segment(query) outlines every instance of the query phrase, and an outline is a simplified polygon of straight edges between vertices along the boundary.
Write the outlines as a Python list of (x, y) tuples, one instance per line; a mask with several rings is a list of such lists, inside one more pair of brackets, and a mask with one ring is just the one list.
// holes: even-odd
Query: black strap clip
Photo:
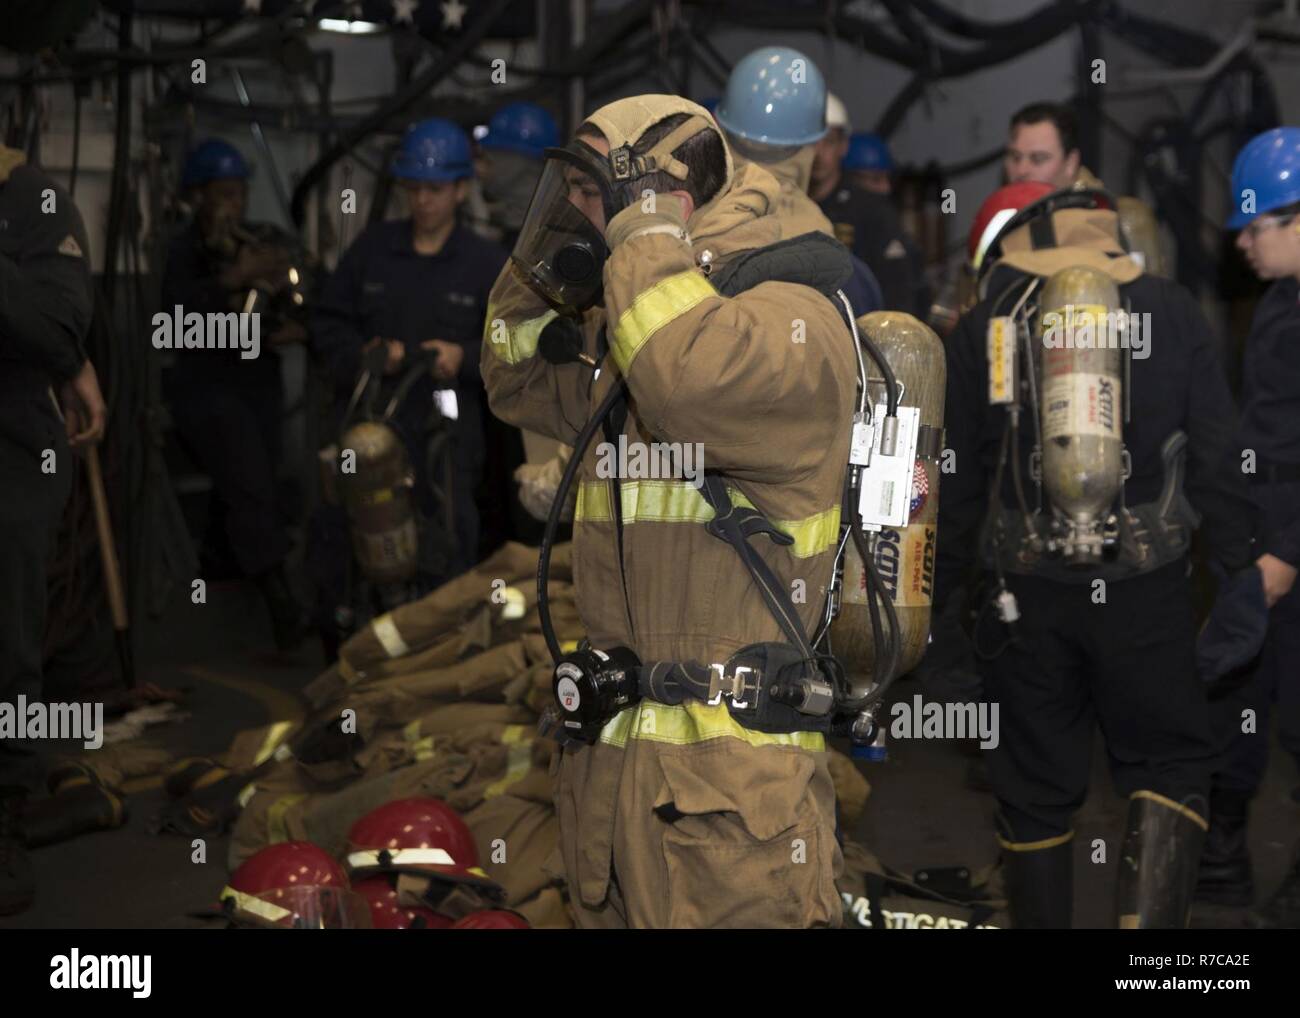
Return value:
[(756, 534), (763, 534), (771, 538), (777, 545), (788, 546), (793, 544), (794, 538), (782, 532), (757, 510), (733, 504), (725, 491), (725, 486), (720, 478), (705, 476), (705, 487), (715, 486), (708, 493), (715, 508), (715, 517), (706, 523), (706, 529), (713, 536), (733, 544)]

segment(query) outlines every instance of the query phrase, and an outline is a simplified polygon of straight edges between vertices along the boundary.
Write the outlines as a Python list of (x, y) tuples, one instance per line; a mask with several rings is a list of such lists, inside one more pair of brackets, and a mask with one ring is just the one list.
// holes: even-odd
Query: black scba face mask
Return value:
[(563, 148), (546, 149), (546, 162), (510, 258), (526, 284), (560, 312), (575, 315), (595, 305), (601, 299), (603, 288), (603, 267), (610, 253), (604, 237), (605, 226), (619, 210), (607, 160), (599, 152), (578, 139)]

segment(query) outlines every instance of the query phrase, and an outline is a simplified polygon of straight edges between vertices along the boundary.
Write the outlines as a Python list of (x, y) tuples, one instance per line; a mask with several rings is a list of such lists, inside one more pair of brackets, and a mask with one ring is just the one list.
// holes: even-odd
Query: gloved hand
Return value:
[[(652, 233), (667, 233), (676, 236), (684, 242), (687, 238), (686, 227), (686, 205), (676, 194), (655, 192), (643, 200), (638, 200), (615, 215), (606, 227), (606, 241), (612, 253), (620, 244), (634, 237)], [(643, 207), (648, 204), (654, 211), (645, 211)]]
[[(572, 454), (571, 447), (562, 446), (556, 456), (542, 464), (523, 464), (515, 470), (514, 478), (520, 485), (519, 498), (526, 510), (537, 519), (543, 521), (547, 520), (567, 463)], [(562, 510), (560, 518), (563, 522), (572, 521), (577, 488), (570, 490), (568, 503)]]

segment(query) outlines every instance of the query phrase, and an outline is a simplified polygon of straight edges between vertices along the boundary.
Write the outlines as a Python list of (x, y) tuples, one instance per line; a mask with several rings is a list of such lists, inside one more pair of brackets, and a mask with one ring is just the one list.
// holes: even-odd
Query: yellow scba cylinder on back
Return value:
[(414, 476), (404, 444), (392, 428), (382, 423), (365, 422), (349, 427), (340, 441), (340, 467), (337, 479), (340, 495), (348, 515), (355, 557), (365, 579), (377, 585), (409, 581), (415, 574), (418, 561), (418, 537), (413, 501)]
[(1042, 483), (1055, 511), (1047, 550), (1062, 555), (1067, 564), (1083, 567), (1101, 560), (1104, 551), (1114, 547), (1112, 507), (1123, 481), (1123, 440), (1122, 348), (1126, 325), (1116, 282), (1098, 269), (1080, 266), (1060, 270), (1047, 280), (1039, 301), (1039, 333), (1042, 348), (1037, 353), (1040, 415), (1042, 438)]
[[(933, 330), (909, 314), (889, 311), (866, 314), (857, 320), (859, 330), (875, 343), (895, 374), (900, 387), (899, 406), (919, 409), (918, 445), (912, 475), (908, 522), (903, 526), (881, 528), (874, 541), (874, 564), (897, 611), (901, 643), (901, 658), (897, 675), (912, 669), (920, 659), (928, 642), (936, 550), (939, 472), (946, 377), (944, 347)], [(871, 675), (875, 662), (875, 644), (868, 605), (866, 576), (861, 558), (851, 540), (845, 550), (841, 606), (830, 630), (832, 648), (849, 673)], [(884, 380), (871, 379), (869, 399), (874, 407), (885, 403)], [(883, 638), (889, 639), (888, 619), (882, 611)]]
[(1165, 244), (1158, 221), (1152, 208), (1141, 200), (1130, 196), (1119, 196), (1116, 201), (1120, 229), (1126, 241), (1131, 254), (1147, 274), (1168, 278), (1172, 276)]

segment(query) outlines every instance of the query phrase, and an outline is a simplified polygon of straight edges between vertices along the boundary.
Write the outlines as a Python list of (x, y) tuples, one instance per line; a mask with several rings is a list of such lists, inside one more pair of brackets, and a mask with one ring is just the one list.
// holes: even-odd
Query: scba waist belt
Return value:
[(744, 727), (771, 734), (805, 731), (828, 732), (831, 726), (832, 711), (820, 715), (801, 712), (790, 704), (794, 688), (804, 688), (810, 675), (816, 676), (814, 683), (831, 693), (832, 686), (819, 676), (819, 662), (806, 660), (792, 645), (776, 642), (755, 644), (742, 648), (724, 662), (705, 665), (694, 662), (646, 662), (638, 671), (638, 688), (644, 698), (670, 705), (677, 705), (689, 698), (713, 705), (724, 703), (732, 717)]
[(597, 741), (605, 724), (619, 713), (645, 699), (675, 707), (690, 698), (714, 705), (725, 704), (730, 715), (745, 728), (770, 734), (786, 734), (802, 731), (829, 732), (834, 716), (835, 688), (843, 683), (842, 675), (824, 675), (834, 658), (807, 659), (792, 645), (764, 642), (743, 648), (724, 662), (705, 666), (695, 662), (660, 661), (643, 663), (625, 646), (601, 652), (585, 644), (563, 656), (556, 668), (553, 689), (555, 697), (554, 715), (544, 723), (543, 732), (591, 743)]

